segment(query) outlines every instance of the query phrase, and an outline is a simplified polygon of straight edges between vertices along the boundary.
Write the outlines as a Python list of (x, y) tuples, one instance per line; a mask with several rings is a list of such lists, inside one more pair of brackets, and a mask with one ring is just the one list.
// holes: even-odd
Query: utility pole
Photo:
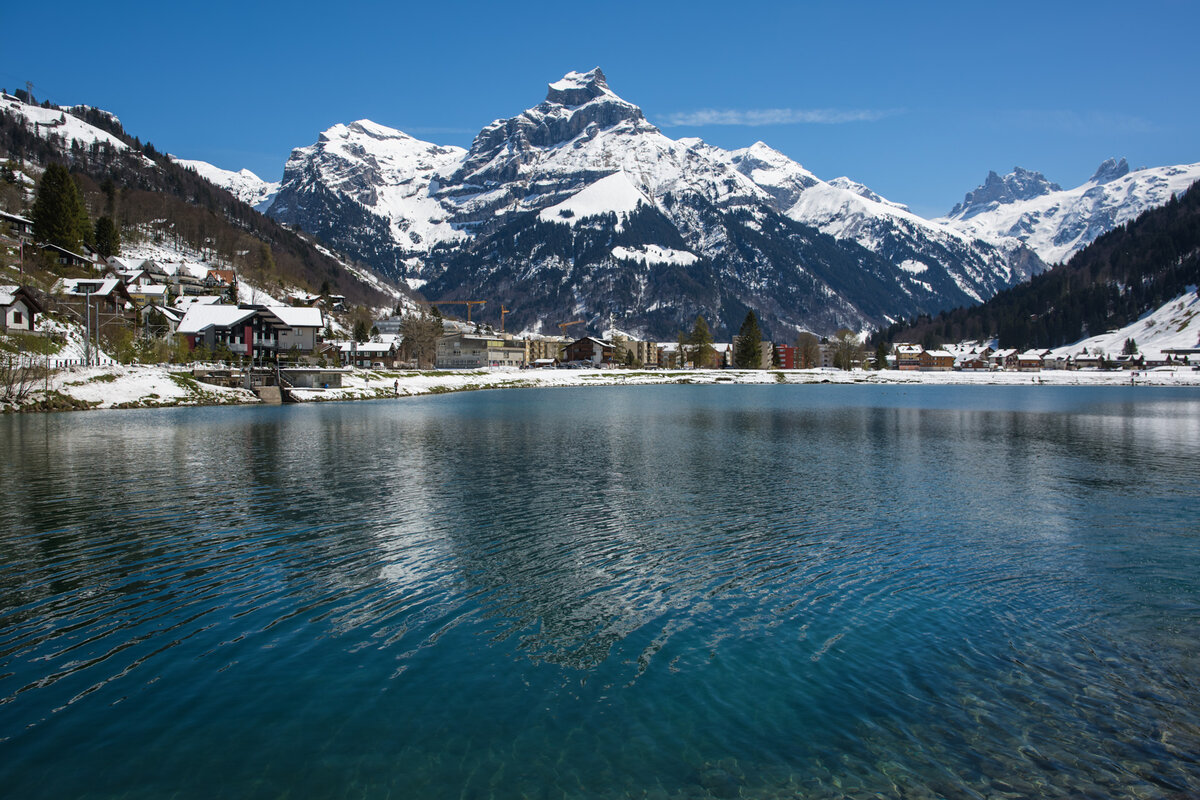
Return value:
[(33, 105), (33, 88), (34, 84), (30, 81), (26, 81), (25, 83), (27, 90), (27, 97), (29, 104)]
[(84, 316), (85, 326), (85, 366), (91, 367), (90, 345), (91, 343), (91, 334), (90, 291), (86, 287), (84, 291), (85, 301), (85, 312)]

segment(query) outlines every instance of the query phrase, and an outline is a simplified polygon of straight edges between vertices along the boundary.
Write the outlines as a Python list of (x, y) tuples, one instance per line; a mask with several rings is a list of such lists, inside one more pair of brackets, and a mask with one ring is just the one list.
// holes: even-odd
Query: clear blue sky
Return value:
[(1105, 157), (1126, 155), (1133, 166), (1200, 162), (1200, 60), (1196, 55), (1200, 5), (1193, 0), (1144, 0), (1140, 2), (766, 2), (731, 0), (725, 2), (389, 3), (81, 3), (68, 1), (6, 9), (0, 84), (11, 91), (33, 80), (35, 96), (61, 104), (87, 103), (115, 112), (131, 133), (173, 154), (278, 179), (291, 148), (313, 143), (321, 129), (365, 117), (430, 141), (467, 146), (481, 126), (544, 100), (546, 85), (569, 71), (602, 66), (612, 88), (672, 137), (697, 136), (728, 149), (764, 140), (827, 180), (845, 174), (926, 215), (944, 213), (992, 169), (1003, 174), (1016, 165), (1041, 171), (1065, 187), (1082, 183)]

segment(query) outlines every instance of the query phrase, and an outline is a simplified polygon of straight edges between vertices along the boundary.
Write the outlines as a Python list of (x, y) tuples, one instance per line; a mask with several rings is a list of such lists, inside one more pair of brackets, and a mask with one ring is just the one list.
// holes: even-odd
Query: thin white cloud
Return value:
[(858, 122), (873, 122), (900, 112), (893, 110), (849, 109), (764, 109), (732, 110), (702, 109), (693, 111), (679, 112), (667, 115), (662, 127), (704, 126), (717, 125), (753, 127), (771, 125), (816, 124), (838, 124)]
[(1092, 111), (1081, 111), (1058, 109), (1041, 109), (1037, 110), (1023, 109), (1000, 114), (1002, 122), (1005, 118), (1020, 127), (1038, 130), (1050, 130), (1073, 134), (1143, 134), (1156, 132), (1157, 127), (1153, 122), (1137, 116), (1114, 112)]

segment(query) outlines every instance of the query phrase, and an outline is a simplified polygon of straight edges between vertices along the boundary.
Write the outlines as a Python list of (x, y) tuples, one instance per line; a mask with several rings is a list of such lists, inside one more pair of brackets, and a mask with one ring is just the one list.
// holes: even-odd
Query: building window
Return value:
[(23, 324), (23, 318), (22, 313), (18, 311), (13, 311), (13, 325), (19, 325)]

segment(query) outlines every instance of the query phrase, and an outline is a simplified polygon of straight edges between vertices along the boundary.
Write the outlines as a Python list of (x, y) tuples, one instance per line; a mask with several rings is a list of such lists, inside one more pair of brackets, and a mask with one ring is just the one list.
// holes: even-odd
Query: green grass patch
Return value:
[(202, 392), (199, 383), (190, 373), (182, 372), (169, 372), (170, 379), (183, 389), (198, 394)]

